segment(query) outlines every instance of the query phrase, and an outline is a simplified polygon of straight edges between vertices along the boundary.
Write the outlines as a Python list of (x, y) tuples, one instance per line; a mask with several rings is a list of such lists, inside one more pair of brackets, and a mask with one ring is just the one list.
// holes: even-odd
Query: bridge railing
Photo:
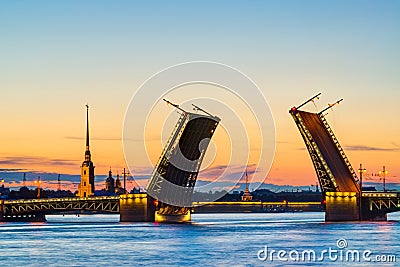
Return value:
[(110, 213), (119, 213), (119, 202), (120, 196), (105, 196), (103, 197), (73, 198), (62, 198), (40, 199), (22, 200), (18, 200), (4, 201), (4, 215), (29, 214), (40, 213), (44, 213), (48, 214), (57, 213), (68, 211), (80, 211), (82, 210), (103, 212)]
[(362, 197), (377, 198), (398, 198), (400, 197), (400, 193), (396, 192), (363, 192), (362, 195)]
[(78, 197), (58, 198), (51, 198), (33, 199), (29, 199), (9, 200), (4, 200), (4, 204), (24, 203), (37, 203), (56, 202), (75, 201), (79, 201), (98, 200), (116, 200), (120, 199), (120, 196), (101, 196), (97, 197), (90, 197), (82, 198)]

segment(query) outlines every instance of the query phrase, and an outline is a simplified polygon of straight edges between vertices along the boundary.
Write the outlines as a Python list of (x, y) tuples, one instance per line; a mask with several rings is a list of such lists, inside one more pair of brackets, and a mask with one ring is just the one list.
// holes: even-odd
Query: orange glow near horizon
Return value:
[[(84, 157), (84, 114), (80, 114), (80, 127), (72, 125), (68, 133), (60, 133), (50, 138), (45, 134), (34, 133), (28, 136), (20, 133), (13, 135), (8, 132), (3, 134), (3, 140), (9, 137), (9, 142), (4, 142), (1, 157), (7, 164), (2, 163), (1, 168), (16, 169), (25, 169), (23, 171), (30, 171), (69, 174), (79, 174), (81, 162)], [(274, 163), (264, 182), (279, 185), (292, 185), (297, 186), (315, 184), (317, 180), (310, 158), (303, 142), (293, 122), (286, 120), (291, 123), (284, 128), (290, 128), (290, 134), (281, 134), (278, 121), (278, 139)], [(101, 124), (97, 114), (92, 111), (91, 126), (91, 147), (92, 157), (96, 167), (95, 175), (106, 175), (111, 165), (114, 175), (119, 171), (120, 175), (125, 166), (122, 150), (122, 143), (117, 132), (111, 132)], [(400, 170), (396, 162), (399, 151), (395, 149), (391, 150), (373, 150), (367, 151), (352, 149), (346, 151), (346, 145), (352, 138), (352, 134), (348, 135), (343, 131), (343, 126), (335, 117), (334, 124), (341, 130), (337, 134), (339, 141), (344, 140), (344, 149), (355, 170), (360, 162), (367, 168), (367, 174), (377, 173), (384, 164), (390, 171), (387, 182), (397, 182), (396, 177)], [(204, 173), (207, 173), (207, 169), (226, 164), (229, 160), (231, 148), (223, 145), (229, 144), (229, 135), (223, 127), (218, 127), (213, 140), (216, 147), (210, 146), (210, 153), (208, 153), (204, 162)], [(151, 138), (146, 143), (151, 161), (154, 165), (162, 150), (161, 135), (169, 135), (160, 132), (160, 135)], [(254, 159), (258, 154), (250, 154), (249, 165), (255, 164)], [(213, 177), (200, 174), (201, 179), (211, 181)], [(56, 189), (57, 184), (45, 184), (46, 188)], [(143, 175), (150, 175), (150, 168), (143, 168)], [(360, 144), (368, 140), (363, 134), (360, 138)], [(72, 190), (75, 185), (71, 184), (65, 185)], [(105, 138), (97, 134), (103, 131)], [(373, 177), (374, 181), (379, 182), (379, 178)], [(143, 186), (146, 182), (142, 181), (138, 182)], [(280, 142), (279, 140), (291, 140), (286, 142)], [(257, 142), (251, 144), (253, 149)], [(73, 132), (78, 130), (81, 134)], [(113, 138), (108, 138), (112, 133)], [(156, 128), (160, 129), (160, 123)], [(369, 182), (368, 177), (364, 180)], [(34, 151), (41, 154), (32, 153)], [(258, 140), (256, 135), (254, 139)], [(27, 151), (24, 155), (23, 151)]]
[[(17, 123), (15, 115), (2, 119), (3, 123), (9, 125), (9, 131), (1, 131), (0, 169), (15, 169), (22, 172), (42, 172), (68, 174), (79, 174), (81, 164), (84, 158), (85, 142), (85, 115), (83, 106), (77, 110), (63, 114), (50, 114), (42, 112), (32, 114), (39, 119), (35, 121), (27, 119), (24, 124)], [(367, 170), (364, 181), (371, 181), (380, 182), (379, 177), (373, 176), (385, 165), (389, 171), (387, 182), (392, 183), (398, 182), (400, 168), (396, 161), (400, 152), (397, 143), (389, 143), (385, 140), (396, 140), (396, 135), (400, 130), (395, 124), (388, 124), (384, 131), (376, 130), (375, 127), (358, 132), (350, 129), (358, 129), (353, 123), (361, 119), (364, 126), (367, 119), (358, 112), (351, 112), (350, 108), (340, 104), (329, 114), (327, 118), (351, 162), (355, 171), (361, 162)], [(279, 185), (309, 186), (318, 182), (309, 156), (299, 132), (289, 114), (287, 108), (275, 108), (276, 103), (270, 100), (271, 106), (275, 113), (277, 140), (274, 163), (264, 182)], [(114, 174), (119, 173), (126, 167), (120, 130), (123, 123), (123, 111), (122, 107), (117, 113), (110, 113), (93, 105), (90, 111), (90, 130), (91, 136), (90, 147), (93, 161), (96, 167), (95, 172), (96, 176), (107, 175), (110, 166)], [(177, 119), (172, 114), (171, 107), (159, 102), (160, 106), (150, 118), (151, 123), (146, 130), (146, 144), (151, 162), (155, 164), (162, 150), (162, 144), (169, 135)], [(225, 165), (229, 160), (231, 149), (229, 138), (229, 133), (223, 128), (223, 118), (222, 123), (217, 129), (212, 141), (216, 145), (211, 145), (204, 161), (203, 169), (198, 178), (209, 181), (213, 179), (212, 172), (207, 172), (208, 168), (214, 168)], [(250, 150), (249, 166), (254, 166), (259, 155), (257, 150), (261, 144), (259, 134), (254, 130), (256, 126), (248, 111), (242, 109), (245, 116), (248, 129), (253, 129), (248, 132), (251, 139)], [(136, 170), (142, 175), (150, 175), (152, 167), (144, 165), (139, 165)], [(59, 120), (49, 119), (55, 115), (63, 118)], [(371, 120), (381, 118), (370, 116), (369, 110), (367, 114)], [(140, 180), (141, 186), (145, 186), (145, 181)], [(179, 101), (178, 92), (173, 95)], [(45, 185), (53, 189), (55, 185)], [(294, 101), (286, 105), (291, 106)]]

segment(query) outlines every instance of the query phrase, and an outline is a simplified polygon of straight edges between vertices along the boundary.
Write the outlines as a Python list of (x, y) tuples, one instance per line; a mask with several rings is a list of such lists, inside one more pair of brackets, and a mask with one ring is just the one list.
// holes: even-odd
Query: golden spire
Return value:
[(89, 107), (87, 103), (86, 106), (86, 123), (87, 121), (86, 130), (86, 143), (85, 158), (85, 162), (87, 162), (88, 165), (90, 161), (91, 161), (91, 156), (89, 142)]
[(89, 106), (88, 104), (84, 105), (86, 106), (86, 115), (87, 123), (86, 127), (87, 125), (86, 140), (86, 151), (89, 151)]
[(244, 192), (242, 196), (242, 201), (251, 201), (252, 199), (252, 197), (249, 190), (248, 185), (248, 180), (247, 167), (245, 171), (246, 181), (246, 187)]

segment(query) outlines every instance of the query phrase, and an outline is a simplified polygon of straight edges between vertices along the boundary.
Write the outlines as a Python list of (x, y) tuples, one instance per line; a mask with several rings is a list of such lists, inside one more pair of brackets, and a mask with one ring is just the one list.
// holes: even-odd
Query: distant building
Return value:
[(245, 173), (246, 177), (246, 187), (244, 192), (241, 198), (242, 198), (242, 201), (252, 201), (253, 198), (251, 194), (250, 193), (248, 186), (248, 180), (247, 169)]
[(138, 188), (134, 187), (130, 192), (130, 194), (136, 194), (141, 193), (140, 188), (139, 186)]
[[(105, 184), (105, 190), (103, 188), (103, 195), (105, 191), (107, 195), (113, 195), (117, 194), (118, 195), (125, 194), (125, 191), (122, 185), (119, 174), (117, 174), (116, 179), (113, 178), (111, 169), (110, 167), (109, 175), (106, 179)], [(99, 194), (102, 194), (100, 191)]]
[(371, 186), (363, 186), (362, 189), (362, 191), (377, 191), (376, 188), (377, 187)]
[(117, 177), (115, 181), (115, 193), (120, 194), (124, 194), (125, 192), (123, 187), (122, 186), (122, 185), (121, 181), (119, 177), (119, 174), (117, 174)]
[(85, 197), (93, 196), (95, 191), (94, 182), (94, 168), (95, 168), (93, 163), (91, 160), (91, 156), (89, 144), (89, 107), (90, 106), (86, 105), (87, 110), (86, 111), (87, 122), (86, 137), (86, 144), (85, 159), (82, 164), (81, 169), (81, 180), (79, 185), (78, 186), (78, 191), (77, 196), (82, 198)]
[(252, 201), (253, 198), (251, 194), (250, 193), (249, 188), (248, 190), (247, 186), (242, 196), (242, 201)]
[(112, 172), (110, 167), (109, 174), (109, 175), (107, 179), (106, 180), (106, 191), (111, 193), (115, 193), (115, 182), (113, 177), (112, 176)]
[(10, 189), (5, 187), (3, 183), (2, 186), (0, 188), (0, 198), (6, 198), (10, 193)]
[(117, 177), (115, 183), (115, 189), (117, 190), (121, 188), (122, 188), (121, 182), (119, 178), (119, 174), (117, 174)]

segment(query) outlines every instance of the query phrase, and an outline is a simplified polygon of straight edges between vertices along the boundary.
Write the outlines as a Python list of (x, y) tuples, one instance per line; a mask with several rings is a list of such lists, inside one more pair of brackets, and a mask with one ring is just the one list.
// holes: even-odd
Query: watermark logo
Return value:
[(375, 253), (371, 250), (367, 249), (366, 250), (352, 249), (348, 249), (348, 240), (340, 238), (336, 242), (336, 247), (328, 247), (327, 249), (323, 249), (319, 251), (313, 249), (299, 250), (295, 249), (289, 250), (282, 249), (278, 250), (268, 248), (268, 246), (264, 246), (264, 249), (259, 250), (257, 254), (258, 260), (268, 262), (278, 261), (283, 262), (355, 262), (370, 262), (393, 263), (397, 261), (396, 254), (381, 254)]
[[(203, 151), (201, 144), (208, 144), (207, 151), (201, 165), (199, 177), (194, 190), (204, 192), (214, 191), (213, 198), (208, 201), (213, 201), (223, 196), (227, 192), (222, 190), (233, 190), (242, 178), (247, 167), (252, 190), (257, 189), (264, 181), (271, 167), (275, 151), (275, 125), (272, 113), (266, 98), (254, 81), (240, 71), (234, 68), (220, 63), (199, 61), (180, 64), (169, 67), (153, 75), (140, 86), (133, 95), (125, 115), (123, 130), (123, 143), (124, 155), (131, 174), (138, 183), (142, 185), (146, 183), (156, 164), (171, 135), (179, 118), (178, 110), (167, 106), (162, 99), (166, 98), (188, 112), (194, 112), (192, 104), (197, 105), (221, 120), (211, 140), (200, 142), (199, 151)], [(162, 202), (173, 205), (180, 206), (181, 198), (176, 193), (173, 199), (169, 193), (154, 196)], [(191, 161), (180, 158), (182, 160), (169, 162), (181, 170), (193, 165)], [(188, 190), (182, 186), (183, 191)]]
[(340, 249), (344, 249), (348, 247), (348, 243), (346, 239), (338, 239), (336, 243), (337, 247)]

